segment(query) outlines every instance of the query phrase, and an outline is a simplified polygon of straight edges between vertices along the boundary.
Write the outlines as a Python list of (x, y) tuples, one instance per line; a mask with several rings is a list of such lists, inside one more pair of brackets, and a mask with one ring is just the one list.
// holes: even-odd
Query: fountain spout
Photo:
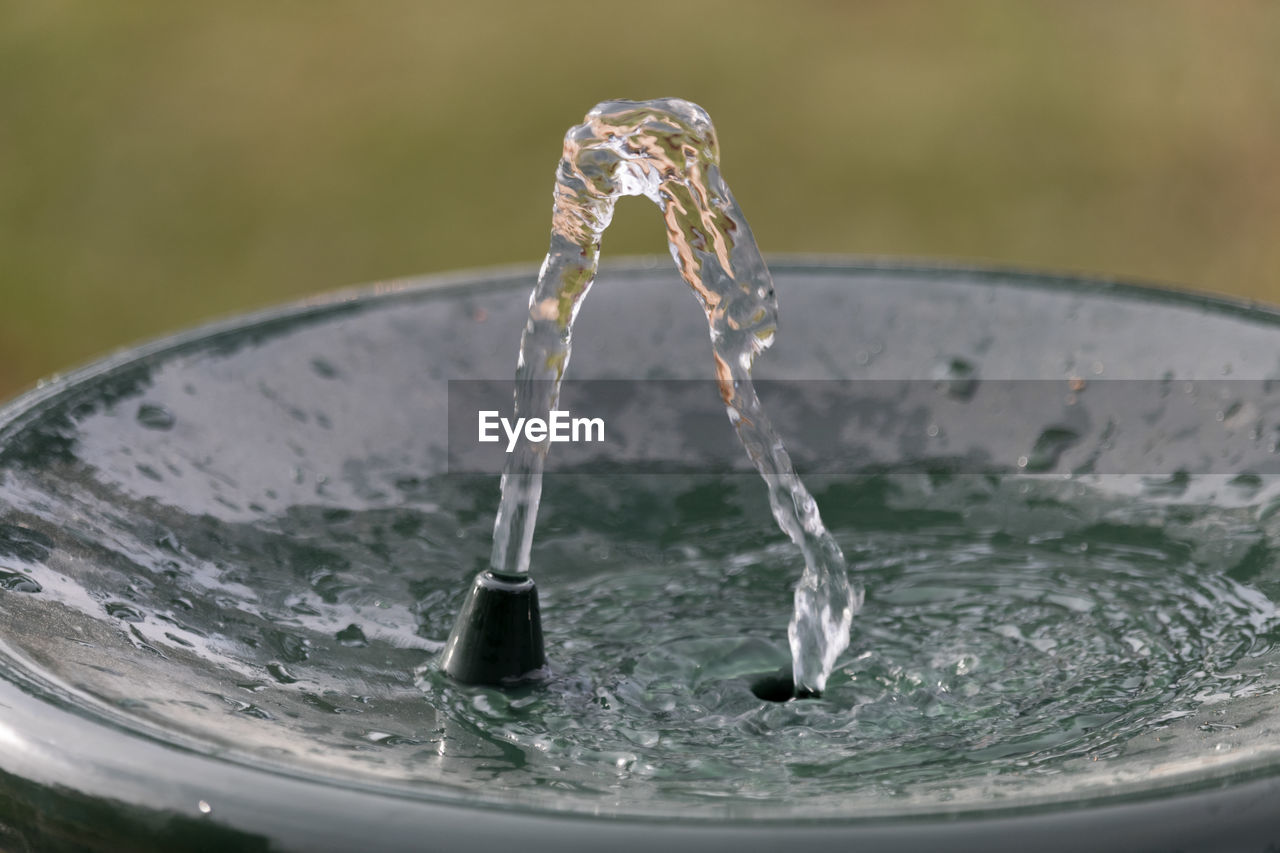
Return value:
[(477, 576), (446, 643), (441, 662), (442, 669), (457, 681), (470, 684), (505, 685), (535, 679), (546, 665), (537, 590), (529, 576), (502, 576), (486, 570)]
[[(754, 358), (773, 343), (778, 308), (771, 277), (742, 212), (721, 175), (716, 134), (707, 113), (691, 102), (672, 98), (649, 101), (611, 101), (600, 104), (566, 135), (555, 188), (550, 247), (531, 297), (516, 370), (514, 402), (516, 415), (545, 420), (556, 407), (570, 354), (573, 322), (596, 277), (602, 237), (621, 196), (646, 196), (661, 209), (675, 266), (706, 314), (715, 374), (729, 420), (766, 485), (775, 520), (804, 556), (806, 569), (797, 587), (794, 616), (788, 630), (793, 655), (795, 691), (820, 694), (839, 654), (848, 645), (852, 616), (862, 603), (862, 590), (848, 581), (843, 553), (821, 522), (816, 502), (802, 484), (759, 402), (749, 374)], [(443, 664), (449, 674), (472, 673), (465, 660), (474, 633), (478, 649), (494, 642), (493, 660), (508, 662), (497, 673), (501, 679), (524, 676), (518, 668), (542, 659), (539, 639), (537, 654), (522, 655), (531, 624), (522, 614), (513, 626), (512, 653), (498, 652), (502, 642), (493, 613), (487, 626), (468, 625), (473, 615), (489, 614), (487, 600), (515, 594), (513, 608), (535, 598), (515, 579), (510, 592), (498, 592), (489, 578), (527, 578), (548, 442), (526, 440), (515, 446), (504, 468), (489, 574), (479, 578), (450, 638)], [(488, 672), (488, 664), (476, 665), (476, 673)]]

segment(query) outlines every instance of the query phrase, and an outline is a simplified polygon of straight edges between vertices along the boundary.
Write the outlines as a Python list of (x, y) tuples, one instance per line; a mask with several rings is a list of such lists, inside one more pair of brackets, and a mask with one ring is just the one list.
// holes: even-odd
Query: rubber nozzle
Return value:
[(537, 677), (546, 663), (536, 587), (530, 578), (505, 578), (486, 571), (477, 576), (445, 646), (440, 665), (448, 675), (463, 683), (496, 686), (508, 685)]

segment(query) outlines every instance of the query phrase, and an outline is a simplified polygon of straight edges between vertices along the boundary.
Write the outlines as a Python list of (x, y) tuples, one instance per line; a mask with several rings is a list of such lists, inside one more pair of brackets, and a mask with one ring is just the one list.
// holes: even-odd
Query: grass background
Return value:
[[(720, 129), (724, 172), (766, 251), (901, 254), (1110, 274), (1280, 302), (1280, 4), (1245, 0), (1106, 0), (975, 2), (664, 2), (637, 4), (401, 0), (184, 3), (167, 0), (0, 0), (0, 399), (105, 351), (209, 318), (345, 285), (430, 271), (541, 260), (548, 228), (551, 182), (564, 131), (599, 99), (677, 95), (702, 103)], [(665, 252), (658, 216), (639, 199), (621, 206), (605, 254)]]

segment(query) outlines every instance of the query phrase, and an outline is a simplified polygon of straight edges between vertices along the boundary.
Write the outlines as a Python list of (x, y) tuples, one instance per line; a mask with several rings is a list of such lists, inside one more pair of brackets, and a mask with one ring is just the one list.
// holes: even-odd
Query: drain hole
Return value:
[(772, 702), (785, 702), (794, 699), (804, 699), (817, 698), (821, 695), (806, 690), (796, 693), (792, 672), (788, 670), (781, 670), (777, 672), (758, 677), (751, 684), (751, 690), (756, 697), (762, 700)]

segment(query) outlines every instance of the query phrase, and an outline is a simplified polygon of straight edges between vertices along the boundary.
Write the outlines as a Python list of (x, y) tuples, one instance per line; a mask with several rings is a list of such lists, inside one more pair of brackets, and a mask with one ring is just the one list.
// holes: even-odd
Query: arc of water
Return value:
[[(671, 253), (682, 279), (693, 289), (707, 316), (718, 385), (730, 420), (755, 467), (765, 480), (774, 519), (802, 552), (806, 567), (795, 592), (795, 610), (789, 629), (796, 689), (820, 693), (839, 653), (847, 646), (853, 614), (863, 602), (861, 589), (849, 583), (842, 551), (823, 526), (816, 503), (795, 473), (789, 455), (764, 414), (750, 378), (753, 359), (772, 343), (778, 317), (772, 279), (741, 211), (720, 174), (717, 138), (709, 116), (699, 106), (680, 99), (602, 102), (566, 135), (556, 181), (550, 247), (531, 297), (516, 370), (515, 404), (517, 416), (547, 418), (558, 402), (561, 383), (570, 357), (573, 322), (596, 277), (603, 233), (611, 221), (618, 197), (643, 194), (662, 209)], [(527, 574), (547, 444), (522, 442), (508, 458), (502, 479), (502, 497), (495, 524), (491, 571), (506, 577)]]

